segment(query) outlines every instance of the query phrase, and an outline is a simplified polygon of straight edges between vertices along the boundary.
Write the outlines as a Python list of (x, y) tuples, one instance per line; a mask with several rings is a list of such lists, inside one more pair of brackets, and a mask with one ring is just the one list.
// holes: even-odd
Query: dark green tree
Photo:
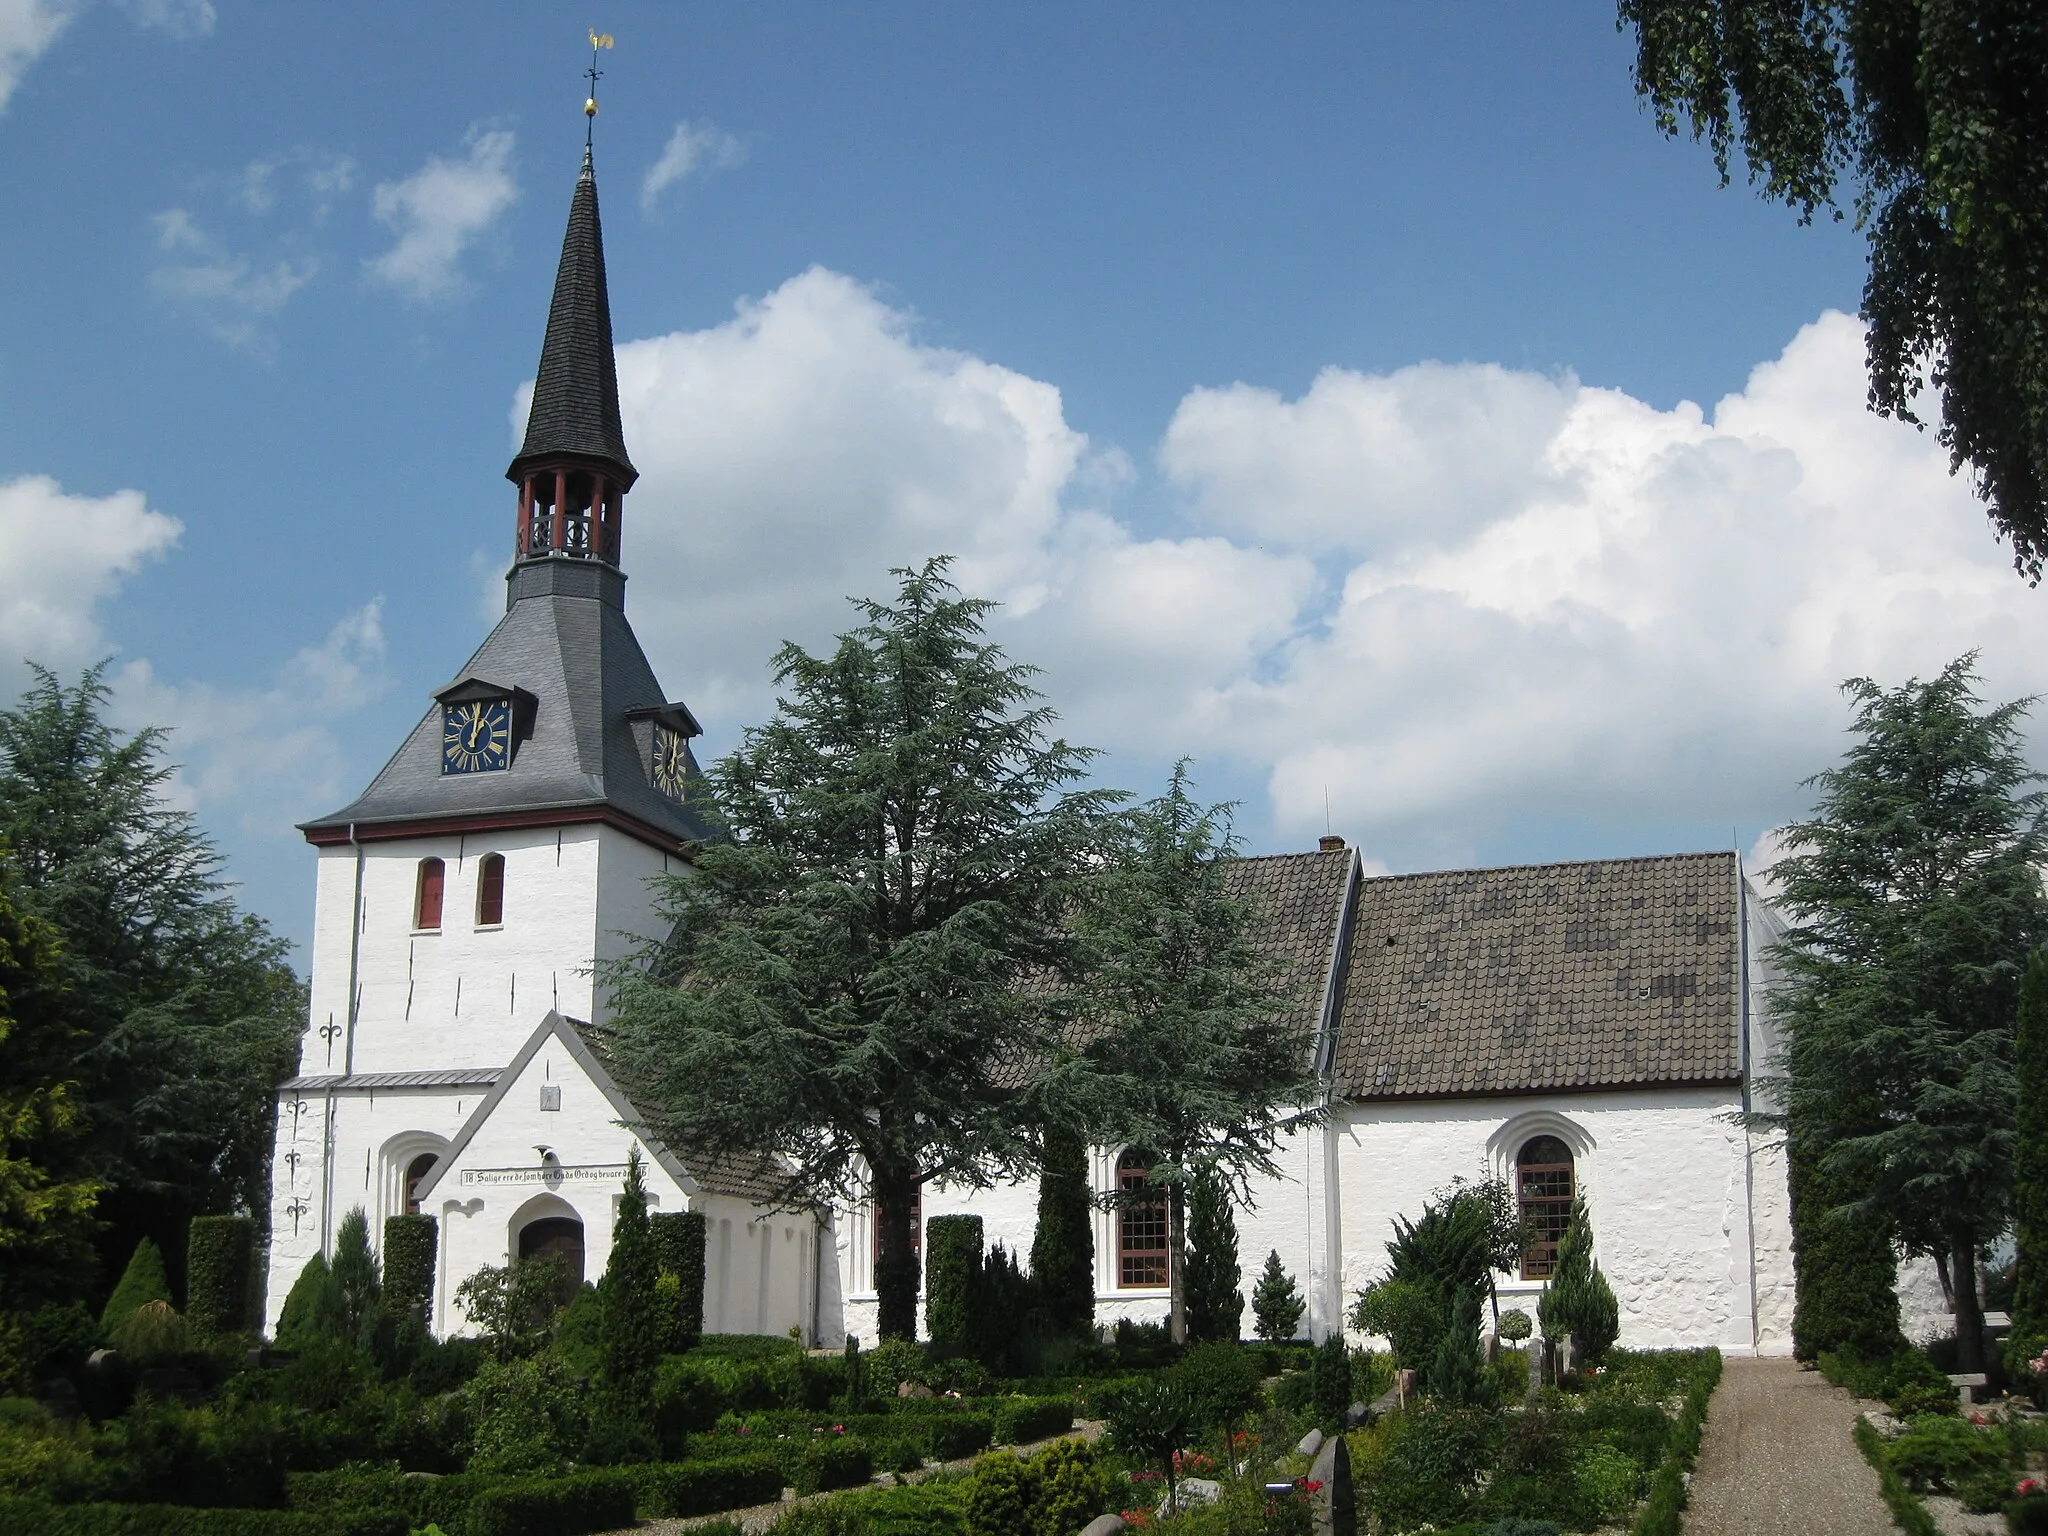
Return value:
[(936, 1215), (925, 1221), (925, 1241), (928, 1257), (926, 1292), (926, 1327), (934, 1348), (944, 1353), (959, 1354), (969, 1351), (976, 1341), (975, 1315), (984, 1261), (984, 1223), (979, 1215)]
[(706, 1239), (706, 1217), (702, 1210), (650, 1213), (650, 1232), (662, 1278), (658, 1285), (664, 1299), (663, 1352), (681, 1353), (695, 1346), (702, 1336)]
[(1794, 1235), (1794, 1354), (1810, 1362), (1824, 1352), (1845, 1352), (1875, 1361), (1887, 1358), (1905, 1345), (1897, 1289), (1897, 1258), (1889, 1223), (1858, 1214), (1853, 1205), (1859, 1194), (1851, 1173), (1824, 1166), (1826, 1146), (1796, 1131), (1787, 1137), (1787, 1175)]
[(1486, 1198), (1470, 1186), (1455, 1185), (1432, 1196), (1418, 1219), (1394, 1218), (1395, 1235), (1386, 1245), (1389, 1261), (1387, 1275), (1361, 1292), (1353, 1316), (1362, 1331), (1388, 1337), (1402, 1366), (1427, 1371), (1466, 1296), (1476, 1304), (1490, 1293), (1493, 1212)]
[(1423, 1377), (1423, 1390), (1442, 1407), (1497, 1408), (1500, 1386), (1487, 1365), (1479, 1334), (1480, 1311), (1477, 1297), (1469, 1290), (1459, 1294), (1450, 1322)]
[(1184, 762), (1175, 766), (1166, 794), (1119, 816), (1110, 861), (1089, 884), (1078, 922), (1087, 946), (1086, 995), (1093, 1037), (1088, 1047), (1098, 1142), (1152, 1149), (1148, 1191), (1167, 1193), (1171, 1334), (1177, 1343), (1188, 1337), (1184, 1276), (1188, 1190), (1198, 1175), (1207, 1172), (1242, 1194), (1251, 1175), (1279, 1176), (1272, 1154), (1286, 1126), (1307, 1127), (1321, 1120), (1320, 1083), (1313, 1071), (1311, 1016), (1272, 953), (1260, 943), (1257, 906), (1232, 890), (1237, 844), (1229, 807), (1196, 804)]
[(417, 1213), (388, 1216), (384, 1224), (381, 1273), (386, 1305), (423, 1319), (432, 1296), (438, 1241), (438, 1223), (435, 1217)]
[(692, 875), (665, 883), (671, 941), (613, 973), (619, 1058), (646, 1103), (660, 1106), (654, 1130), (686, 1156), (780, 1156), (787, 1200), (873, 1199), (880, 1331), (886, 1339), (912, 1335), (919, 1282), (910, 1229), (915, 1192), (927, 1180), (976, 1187), (1037, 1169), (1036, 1127), (1059, 1113), (1073, 1067), (1066, 1044), (1067, 988), (1024, 983), (1070, 970), (1067, 904), (1112, 794), (1073, 788), (1091, 755), (1049, 735), (1054, 720), (1031, 686), (1032, 669), (1013, 663), (982, 634), (991, 603), (961, 598), (940, 559), (899, 575), (895, 600), (858, 602), (863, 621), (823, 657), (786, 644), (774, 659), (779, 711), (710, 773), (727, 836), (699, 852)]
[(1572, 1337), (1582, 1362), (1594, 1365), (1605, 1357), (1619, 1336), (1619, 1302), (1594, 1257), (1594, 1240), (1589, 1215), (1583, 1199), (1577, 1199), (1557, 1250), (1556, 1264), (1537, 1306), (1547, 1341)]
[(1621, 0), (1620, 19), (1637, 37), (1636, 85), (1663, 131), (1709, 141), (1725, 185), (1737, 146), (1763, 196), (1797, 209), (1803, 221), (1845, 195), (1871, 246), (1864, 297), (1872, 407), (1911, 421), (1924, 380), (1941, 396), (1939, 435), (1958, 469), (1968, 464), (2019, 569), (2037, 581), (2048, 549), (2048, 267), (2039, 254), (2048, 247), (2048, 12), (2030, 0)]
[(187, 1271), (187, 1318), (202, 1337), (224, 1337), (242, 1332), (249, 1327), (254, 1255), (254, 1223), (249, 1217), (236, 1215), (195, 1217), (189, 1229)]
[(373, 1344), (382, 1319), (382, 1285), (377, 1259), (371, 1248), (367, 1216), (362, 1207), (353, 1207), (346, 1213), (336, 1230), (333, 1255), (329, 1267), (340, 1308), (342, 1336), (366, 1348)]
[(138, 1242), (102, 1313), (101, 1328), (103, 1335), (109, 1335), (137, 1309), (155, 1302), (170, 1303), (171, 1293), (162, 1252), (152, 1240), (145, 1238)]
[(341, 1291), (324, 1256), (316, 1253), (302, 1269), (282, 1304), (274, 1340), (283, 1349), (301, 1349), (323, 1340), (338, 1340), (347, 1336), (346, 1313)]
[(1311, 1361), (1311, 1396), (1319, 1419), (1327, 1426), (1339, 1425), (1352, 1401), (1353, 1374), (1349, 1350), (1341, 1331), (1334, 1331), (1317, 1346)]
[(304, 990), (287, 963), (287, 946), (258, 919), (238, 911), (220, 876), (220, 858), (189, 816), (166, 803), (162, 730), (119, 734), (102, 718), (108, 691), (98, 666), (69, 688), (44, 669), (16, 708), (0, 711), (0, 836), (15, 848), (18, 902), (57, 932), (64, 1021), (76, 1038), (60, 1075), (74, 1083), (79, 1130), (59, 1176), (101, 1182), (102, 1253), (122, 1254), (144, 1233), (182, 1261), (185, 1222), (197, 1212), (266, 1211), (275, 1085), (292, 1069), (304, 1020)]
[(1282, 1342), (1296, 1338), (1306, 1306), (1293, 1278), (1283, 1267), (1277, 1250), (1271, 1250), (1254, 1292), (1252, 1303), (1257, 1337), (1270, 1342)]
[(619, 1444), (647, 1440), (651, 1421), (654, 1377), (662, 1352), (662, 1325), (657, 1313), (657, 1287), (660, 1270), (649, 1222), (643, 1166), (636, 1146), (629, 1148), (625, 1183), (613, 1229), (610, 1255), (598, 1292), (600, 1307), (598, 1335), (599, 1369), (593, 1431), (601, 1424), (617, 1460)]
[(2015, 1377), (2023, 1373), (2013, 1367), (2038, 1356), (2048, 1341), (2048, 947), (2035, 949), (2023, 978), (2017, 1015), (2015, 1050), (2015, 1124), (2013, 1227), (2016, 1249), (2016, 1270), (2008, 1367)]
[(65, 1005), (58, 940), (54, 928), (24, 909), (18, 898), (11, 848), (0, 841), (0, 1306), (14, 1311), (76, 1294), (93, 1266), (91, 1239), (98, 1184), (80, 1173), (74, 1151), (79, 1132), (75, 1084), (67, 1079), (81, 1037)]
[(1238, 1341), (1243, 1308), (1237, 1231), (1227, 1185), (1213, 1171), (1203, 1170), (1193, 1182), (1189, 1211), (1189, 1234), (1185, 1285), (1188, 1334), (1191, 1340)]
[(1056, 1335), (1085, 1336), (1093, 1332), (1096, 1289), (1092, 1198), (1087, 1149), (1081, 1136), (1050, 1126), (1044, 1133), (1036, 1222), (1030, 1256), (1031, 1275), (1047, 1324)]
[(1844, 685), (1855, 704), (1854, 741), (1840, 766), (1816, 776), (1816, 814), (1787, 830), (1788, 856), (1777, 865), (1782, 907), (1795, 920), (1777, 950), (1788, 980), (1780, 995), (1787, 1041), (1777, 1092), (1796, 1147), (1817, 1157), (1813, 1167), (1841, 1203), (1802, 1202), (1801, 1239), (1834, 1213), (1888, 1231), (1907, 1253), (1933, 1255), (1951, 1284), (1962, 1370), (1984, 1368), (1976, 1254), (2006, 1227), (2011, 1212), (2015, 1114), (2014, 1041), (2020, 980), (2029, 952), (2048, 932), (2048, 904), (2041, 889), (2043, 798), (2021, 752), (2018, 725), (2029, 700), (1983, 710), (1974, 691), (1974, 656), (1965, 656), (1931, 680), (1887, 690), (1864, 678)]

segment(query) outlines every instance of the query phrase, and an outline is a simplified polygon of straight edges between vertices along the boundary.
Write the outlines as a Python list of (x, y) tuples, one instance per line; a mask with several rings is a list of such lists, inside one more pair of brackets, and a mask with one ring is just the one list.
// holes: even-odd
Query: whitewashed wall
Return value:
[[(1789, 1234), (1757, 1219), (1751, 1190), (1758, 1184), (1783, 1190), (1782, 1165), (1753, 1157), (1752, 1137), (1728, 1118), (1741, 1104), (1735, 1090), (1634, 1091), (1360, 1106), (1346, 1114), (1337, 1149), (1346, 1248), (1344, 1283), (1347, 1299), (1386, 1271), (1385, 1247), (1395, 1216), (1416, 1217), (1431, 1193), (1455, 1177), (1510, 1176), (1514, 1153), (1530, 1135), (1557, 1134), (1574, 1147), (1579, 1188), (1588, 1202), (1599, 1261), (1621, 1304), (1621, 1343), (1640, 1348), (1720, 1346), (1727, 1354), (1790, 1353), (1789, 1316), (1781, 1298), (1790, 1285)], [(1533, 1317), (1541, 1284), (1504, 1276), (1497, 1281), (1503, 1307), (1520, 1306)], [(1756, 1300), (1765, 1283), (1774, 1301), (1766, 1328)]]

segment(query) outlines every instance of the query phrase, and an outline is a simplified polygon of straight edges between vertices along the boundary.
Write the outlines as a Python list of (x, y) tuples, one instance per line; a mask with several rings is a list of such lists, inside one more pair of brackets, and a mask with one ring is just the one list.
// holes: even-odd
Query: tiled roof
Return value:
[(1304, 1034), (1313, 1035), (1320, 1026), (1328, 975), (1341, 925), (1343, 903), (1354, 856), (1348, 849), (1240, 858), (1229, 867), (1228, 889), (1233, 896), (1255, 903), (1257, 941), (1282, 962), (1281, 982), (1298, 996), (1297, 1024)]
[(280, 1091), (310, 1092), (480, 1086), (492, 1086), (504, 1069), (497, 1067), (482, 1067), (365, 1074), (318, 1074), (294, 1076), (280, 1085)]
[(606, 461), (615, 466), (628, 486), (635, 477), (623, 439), (600, 221), (594, 177), (587, 157), (572, 200), (523, 446), (507, 473), (516, 482), (531, 461), (561, 453)]
[(1335, 1065), (1336, 1091), (1353, 1099), (1421, 1098), (1635, 1085), (1732, 1082), (1739, 1077), (1739, 911), (1735, 854), (1710, 853), (1373, 878), (1361, 884)]
[[(790, 1194), (787, 1168), (771, 1154), (717, 1158), (678, 1154), (689, 1174), (709, 1192), (769, 1206), (786, 1200)], [(610, 1051), (610, 1030), (581, 1020), (569, 1020), (581, 1040), (631, 1104), (642, 1120), (651, 1126), (657, 1112), (637, 1093)]]

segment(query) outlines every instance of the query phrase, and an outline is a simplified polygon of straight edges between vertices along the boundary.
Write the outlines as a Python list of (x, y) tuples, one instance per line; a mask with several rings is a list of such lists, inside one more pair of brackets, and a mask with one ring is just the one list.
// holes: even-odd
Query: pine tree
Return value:
[(101, 1334), (110, 1336), (137, 1309), (155, 1302), (170, 1303), (171, 1294), (162, 1252), (152, 1240), (143, 1237), (137, 1244), (123, 1273), (101, 1315)]
[(1093, 1331), (1095, 1295), (1093, 1216), (1087, 1150), (1082, 1138), (1062, 1128), (1046, 1127), (1036, 1221), (1030, 1256), (1031, 1276), (1049, 1326), (1056, 1334), (1085, 1337)]
[(2021, 987), (2015, 1045), (2014, 1233), (2017, 1261), (2007, 1368), (2014, 1374), (2048, 1345), (2048, 946), (2033, 953)]
[(1226, 1184), (1212, 1171), (1206, 1171), (1194, 1179), (1190, 1204), (1188, 1253), (1185, 1276), (1188, 1336), (1192, 1340), (1238, 1341), (1243, 1308), (1237, 1231)]
[(1440, 1406), (1492, 1408), (1499, 1404), (1498, 1382), (1486, 1365), (1479, 1333), (1480, 1306), (1476, 1293), (1469, 1290), (1460, 1292), (1449, 1325), (1438, 1345), (1437, 1352), (1424, 1373), (1423, 1388)]
[(1271, 1250), (1255, 1290), (1252, 1303), (1257, 1337), (1270, 1342), (1284, 1342), (1295, 1338), (1306, 1307), (1293, 1278), (1283, 1267), (1277, 1250)]
[(940, 559), (904, 572), (894, 601), (859, 603), (864, 621), (822, 657), (785, 644), (775, 658), (779, 711), (709, 774), (724, 834), (696, 853), (692, 874), (662, 884), (672, 938), (652, 952), (607, 973), (615, 993), (616, 1058), (644, 1104), (660, 1106), (653, 1128), (684, 1156), (779, 1155), (788, 1171), (786, 1198), (873, 1201), (879, 1328), (884, 1339), (914, 1334), (919, 1286), (911, 1223), (916, 1189), (932, 1180), (976, 1188), (1034, 1171), (1045, 1085), (1014, 1082), (1017, 1064), (1064, 1060), (1071, 991), (1028, 983), (1070, 976), (1075, 942), (1067, 915), (1113, 793), (1076, 787), (1092, 755), (1050, 735), (1054, 718), (1031, 686), (1031, 669), (1014, 664), (983, 634), (990, 603), (960, 597)]
[(1582, 1198), (1575, 1200), (1567, 1228), (1559, 1242), (1555, 1268), (1538, 1303), (1538, 1311), (1547, 1341), (1571, 1336), (1583, 1364), (1597, 1364), (1615, 1344), (1619, 1331), (1619, 1302), (1594, 1257), (1594, 1241), (1589, 1214)]
[(656, 1294), (659, 1271), (648, 1215), (643, 1167), (637, 1146), (629, 1150), (625, 1184), (614, 1225), (610, 1257), (600, 1286), (599, 1357), (600, 1417), (620, 1426), (643, 1427), (651, 1413), (653, 1380), (660, 1358), (662, 1341)]
[(281, 1309), (275, 1335), (276, 1344), (283, 1349), (301, 1349), (321, 1341), (346, 1337), (345, 1310), (341, 1292), (324, 1257), (316, 1252), (302, 1269), (290, 1290)]

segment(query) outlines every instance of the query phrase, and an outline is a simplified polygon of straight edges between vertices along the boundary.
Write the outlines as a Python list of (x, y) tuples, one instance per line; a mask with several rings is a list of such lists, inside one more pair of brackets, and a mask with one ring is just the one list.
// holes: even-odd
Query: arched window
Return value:
[(1131, 1148), (1120, 1155), (1117, 1165), (1117, 1181), (1122, 1197), (1118, 1209), (1118, 1284), (1120, 1288), (1160, 1288), (1168, 1285), (1168, 1237), (1169, 1207), (1164, 1190), (1147, 1185), (1153, 1157), (1147, 1152)]
[(1568, 1145), (1556, 1136), (1539, 1135), (1524, 1143), (1517, 1156), (1517, 1189), (1521, 1218), (1534, 1239), (1524, 1255), (1521, 1274), (1523, 1279), (1547, 1279), (1555, 1269), (1558, 1244), (1569, 1224), (1575, 1193), (1574, 1157)]
[(502, 855), (492, 853), (484, 856), (479, 862), (478, 877), (476, 921), (479, 926), (497, 926), (503, 923), (505, 872), (505, 861)]
[(404, 1178), (404, 1207), (406, 1215), (416, 1215), (420, 1213), (419, 1190), (439, 1160), (436, 1154), (426, 1153), (413, 1158), (406, 1167)]
[(445, 875), (445, 864), (440, 858), (428, 858), (420, 861), (418, 868), (414, 928), (421, 930), (439, 930), (441, 926)]
[[(910, 1244), (913, 1258), (922, 1266), (922, 1183), (913, 1186), (910, 1210)], [(879, 1260), (879, 1224), (871, 1218), (871, 1245), (872, 1249), (871, 1262)]]

